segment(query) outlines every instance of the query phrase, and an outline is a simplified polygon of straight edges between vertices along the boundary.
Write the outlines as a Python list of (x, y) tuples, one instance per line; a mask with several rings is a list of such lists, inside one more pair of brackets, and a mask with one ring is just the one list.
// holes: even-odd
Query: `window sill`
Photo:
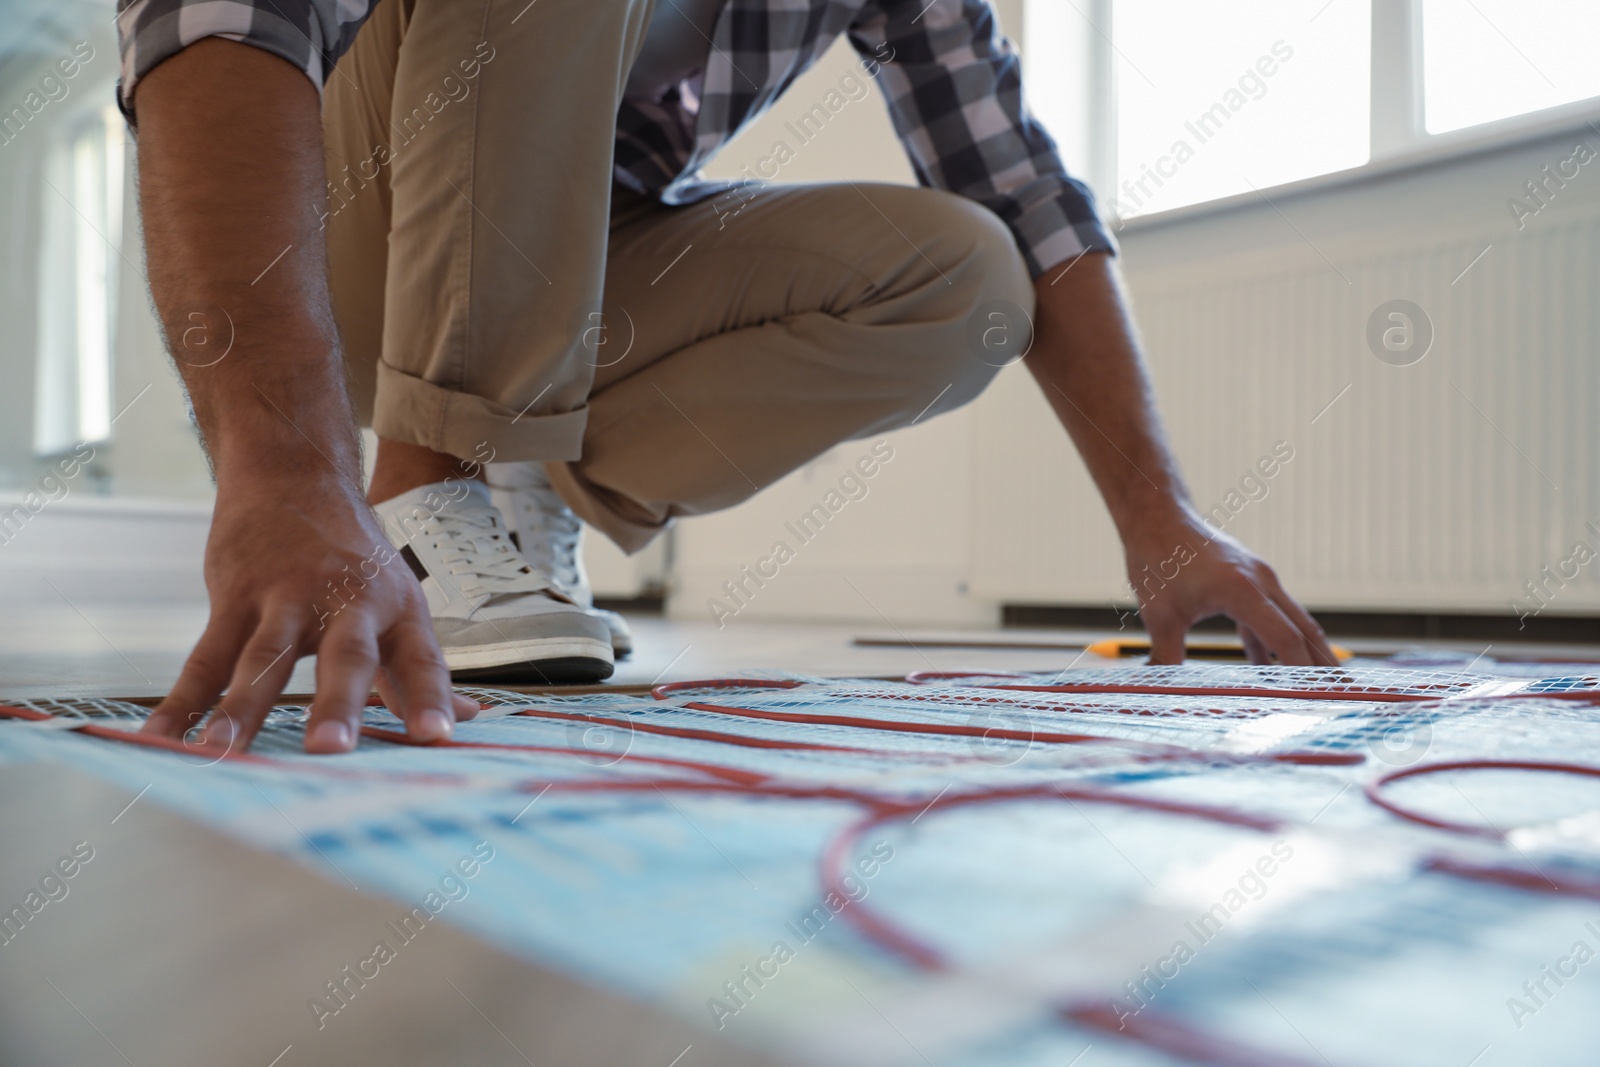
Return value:
[(1227, 213), (1266, 202), (1272, 204), (1282, 200), (1359, 185), (1413, 171), (1425, 170), (1566, 134), (1600, 132), (1600, 98), (1591, 98), (1562, 106), (1435, 135), (1424, 135), (1414, 148), (1360, 166), (1194, 204), (1122, 218), (1113, 217), (1108, 221), (1115, 233), (1128, 234)]

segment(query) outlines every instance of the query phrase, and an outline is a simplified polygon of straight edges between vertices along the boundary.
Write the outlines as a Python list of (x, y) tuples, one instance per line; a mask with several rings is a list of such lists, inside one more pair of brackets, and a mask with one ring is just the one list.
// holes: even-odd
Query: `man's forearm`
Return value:
[[(340, 753), (356, 746), (363, 706), (374, 683), (416, 741), (447, 738), (455, 716), (470, 717), (476, 705), (452, 695), (420, 585), (405, 567), (372, 567), (387, 541), (362, 493), (359, 450), (329, 298), (324, 240), (317, 223), (325, 189), (319, 95), (301, 70), (263, 49), (209, 37), (161, 63), (138, 83), (140, 190), (151, 286), (166, 337), (189, 391), (212, 459), (218, 490), (204, 562), (211, 616), (174, 687), (145, 723), (145, 732), (177, 740), (205, 721), (203, 743), (225, 753), (257, 735), (302, 655), (317, 655), (317, 686), (304, 737), (307, 752)], [(339, 588), (356, 592), (331, 619), (317, 607)]]
[(1076, 445), (1125, 542), (1187, 517), (1189, 495), (1164, 435), (1112, 256), (1093, 252), (1085, 255), (1064, 274), (1052, 271), (1038, 281), (1034, 344), (1025, 362)]
[(232, 471), (267, 470), (300, 460), (303, 474), (359, 481), (359, 456), (328, 294), (323, 236), (317, 227), (317, 208), (325, 189), (319, 97), (301, 70), (260, 49), (216, 38), (199, 42), (151, 71), (137, 89), (141, 205), (152, 294), (170, 346), (193, 402), (221, 487)]
[(1226, 613), (1238, 624), (1243, 645), (1252, 662), (1333, 665), (1336, 661), (1319, 626), (1281, 586), (1271, 568), (1228, 535), (1208, 527), (1193, 505), (1163, 433), (1150, 384), (1114, 264), (1108, 254), (1087, 254), (1051, 284), (1050, 274), (1036, 283), (1035, 339), (1026, 361), (1080, 452), (1111, 513), (1123, 543), (1130, 583), (1152, 642), (1151, 663), (1180, 663), (1184, 657), (1184, 636), (1195, 620)]

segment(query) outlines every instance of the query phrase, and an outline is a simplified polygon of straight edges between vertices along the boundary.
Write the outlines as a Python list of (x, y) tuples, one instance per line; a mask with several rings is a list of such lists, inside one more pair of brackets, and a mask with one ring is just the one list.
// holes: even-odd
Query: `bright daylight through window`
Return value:
[(1179, 3), (1172, 0), (1116, 0), (1114, 15), (1117, 184), (1101, 195), (1119, 216), (1128, 218), (1264, 188), (1362, 164), (1368, 158), (1369, 5), (1358, 0), (1336, 0), (1319, 13), (1320, 3), (1242, 0), (1224, 5)]
[(1600, 63), (1595, 62), (1594, 49), (1600, 38), (1600, 5), (1590, 0), (1423, 0), (1423, 62), (1427, 133), (1438, 134), (1593, 97), (1600, 96)]
[[(1101, 195), (1108, 208), (1124, 220), (1360, 166), (1374, 157), (1373, 103), (1399, 132), (1388, 134), (1382, 158), (1399, 158), (1427, 146), (1435, 136), (1524, 115), (1533, 123), (1544, 110), (1600, 97), (1600, 69), (1590, 53), (1600, 34), (1600, 5), (1590, 0), (1385, 0), (1382, 43), (1399, 47), (1373, 48), (1373, 5), (1367, 0), (1242, 0), (1224, 5), (1164, 0), (1111, 0), (1108, 57), (1114, 90), (1094, 105), (1111, 108), (1116, 179)], [(1406, 85), (1421, 102), (1421, 114), (1413, 115), (1404, 101)], [(1409, 48), (1403, 40), (1406, 25), (1414, 27)], [(1389, 87), (1373, 102), (1372, 85)]]

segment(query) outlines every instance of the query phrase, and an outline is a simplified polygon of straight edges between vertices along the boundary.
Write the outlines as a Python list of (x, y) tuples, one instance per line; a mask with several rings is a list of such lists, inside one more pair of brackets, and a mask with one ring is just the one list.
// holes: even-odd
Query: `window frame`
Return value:
[[(1124, 219), (1108, 213), (1108, 220), (1117, 233), (1130, 233), (1259, 204), (1264, 198), (1287, 198), (1313, 192), (1345, 187), (1580, 131), (1600, 133), (1600, 95), (1442, 133), (1430, 134), (1425, 127), (1423, 60), (1422, 0), (1372, 0), (1369, 129), (1371, 148), (1368, 162), (1354, 167), (1173, 208), (1139, 213)], [(1114, 189), (1118, 180), (1115, 141), (1118, 116), (1114, 91), (1099, 93), (1099, 125), (1110, 132), (1099, 147), (1110, 154), (1094, 169), (1110, 179), (1105, 188)], [(1091, 42), (1101, 52), (1100, 67), (1109, 73), (1117, 58), (1113, 48), (1116, 0), (1100, 0), (1113, 34), (1095, 34)]]
[[(39, 180), (36, 190), (43, 227), (37, 251), (39, 262), (35, 328), (31, 447), (36, 463), (62, 455), (79, 443), (106, 443), (111, 439), (116, 386), (127, 169), (130, 163), (120, 114), (98, 94), (84, 93), (55, 115), (39, 134), (45, 141), (38, 156)], [(100, 203), (82, 204), (82, 158), (85, 148), (98, 154), (98, 171), (90, 176)], [(96, 248), (99, 284), (87, 286), (82, 245)], [(64, 402), (67, 406), (53, 412), (71, 432), (50, 436), (45, 407)], [(95, 308), (95, 348), (87, 350), (82, 332), (89, 306)], [(85, 360), (94, 355), (95, 396), (86, 394)], [(47, 379), (64, 388), (53, 393)]]

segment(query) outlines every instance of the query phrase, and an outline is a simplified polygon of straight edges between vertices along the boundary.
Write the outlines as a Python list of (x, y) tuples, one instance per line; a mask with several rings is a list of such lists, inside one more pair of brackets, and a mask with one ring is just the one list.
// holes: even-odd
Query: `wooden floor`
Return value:
[[(830, 677), (901, 677), (911, 671), (974, 669), (1053, 671), (1113, 664), (1080, 651), (1082, 645), (1110, 636), (1133, 637), (1133, 631), (1010, 630), (974, 632), (928, 631), (884, 624), (731, 622), (720, 630), (709, 622), (685, 622), (651, 614), (632, 617), (638, 651), (620, 664), (606, 689), (641, 692), (657, 682), (747, 675), (759, 671), (790, 671)], [(112, 696), (146, 701), (166, 694), (206, 621), (205, 605), (191, 602), (142, 604), (81, 602), (29, 605), (27, 610), (0, 615), (0, 697), (55, 696)], [(1469, 656), (1537, 655), (1600, 660), (1600, 646), (1491, 645), (1486, 642), (1340, 639), (1362, 655), (1421, 645), (1459, 649)], [(314, 687), (314, 659), (301, 661), (289, 685), (291, 694), (308, 694)], [(1060, 647), (997, 647), (1001, 643)]]
[[(659, 681), (734, 676), (765, 670), (801, 671), (826, 676), (902, 676), (910, 671), (982, 666), (1010, 670), (1058, 670), (1073, 662), (1079, 651), (1044, 649), (984, 649), (923, 646), (916, 631), (897, 631), (882, 625), (738, 622), (719, 630), (710, 623), (682, 622), (649, 615), (632, 618), (638, 651), (620, 664), (608, 687), (646, 687)], [(79, 604), (32, 607), (25, 617), (0, 618), (0, 696), (110, 696), (148, 698), (165, 694), (177, 676), (187, 653), (204, 628), (206, 610), (201, 604)], [(292, 692), (307, 693), (314, 687), (314, 659), (300, 663), (289, 686)], [(868, 636), (910, 640), (904, 647), (855, 646), (855, 638)], [(1079, 643), (1104, 635), (1052, 631), (1044, 636), (1052, 642)], [(997, 634), (974, 635), (992, 641)]]

